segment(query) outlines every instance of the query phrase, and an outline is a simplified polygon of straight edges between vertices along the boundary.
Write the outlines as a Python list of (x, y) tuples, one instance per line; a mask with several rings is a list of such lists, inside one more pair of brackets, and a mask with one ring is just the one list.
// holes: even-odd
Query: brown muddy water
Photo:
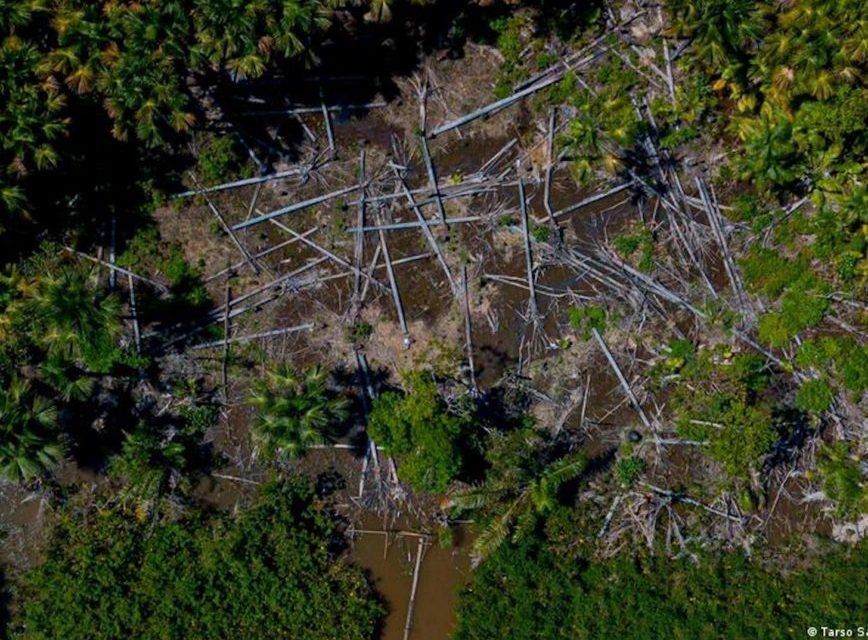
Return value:
[[(449, 638), (455, 622), (455, 605), (458, 592), (466, 582), (470, 573), (467, 532), (460, 528), (455, 535), (455, 545), (445, 549), (439, 546), (435, 538), (424, 544), (408, 638), (412, 640), (445, 640)], [(404, 640), (413, 576), (420, 539), (414, 536), (387, 536), (370, 533), (356, 533), (348, 557), (351, 561), (367, 570), (373, 586), (385, 602), (387, 613), (382, 630), (381, 640)], [(383, 524), (373, 515), (361, 520), (360, 529), (381, 530)]]
[(312, 477), (340, 475), (343, 483), (328, 499), (351, 524), (347, 529), (348, 547), (344, 558), (364, 569), (387, 610), (379, 640), (403, 640), (413, 582), (413, 577), (421, 534), (425, 537), (408, 640), (448, 640), (455, 622), (454, 613), (457, 595), (470, 577), (470, 550), (473, 532), (464, 526), (457, 527), (448, 548), (441, 547), (437, 540), (436, 527), (427, 516), (402, 516), (386, 525), (380, 515), (359, 509), (350, 498), (357, 493), (361, 463), (352, 450), (327, 448), (310, 451), (294, 471)]

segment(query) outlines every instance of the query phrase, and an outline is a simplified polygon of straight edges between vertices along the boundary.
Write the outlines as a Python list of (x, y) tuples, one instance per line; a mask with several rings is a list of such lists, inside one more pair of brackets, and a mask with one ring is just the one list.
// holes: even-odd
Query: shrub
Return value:
[(454, 640), (488, 640), (496, 637), (517, 640), (578, 640), (614, 637), (641, 640), (652, 638), (750, 638), (787, 639), (822, 620), (845, 620), (868, 607), (868, 591), (852, 587), (863, 582), (868, 565), (868, 542), (863, 540), (856, 548), (830, 547), (811, 557), (809, 565), (785, 572), (748, 559), (739, 552), (700, 555), (699, 562), (671, 559), (662, 554), (644, 558), (620, 554), (608, 560), (584, 559), (567, 561), (537, 537), (530, 536), (518, 544), (504, 544), (472, 576), (470, 583), (460, 594)]
[(619, 482), (625, 487), (632, 486), (642, 475), (646, 471), (647, 466), (643, 460), (634, 455), (630, 455), (619, 460), (616, 466), (616, 472)]
[(591, 336), (591, 329), (596, 329), (601, 332), (605, 330), (607, 313), (603, 308), (594, 306), (589, 306), (585, 307), (571, 307), (568, 311), (568, 319), (572, 327), (580, 334), (583, 339), (588, 340)]
[[(777, 433), (772, 418), (771, 410), (765, 405), (753, 406), (729, 394), (714, 394), (709, 398), (705, 411), (686, 415), (678, 421), (678, 433), (683, 437), (700, 440), (707, 440), (709, 444), (708, 451), (712, 458), (721, 463), (728, 474), (736, 478), (747, 478), (756, 466), (760, 459), (771, 447), (777, 439)], [(692, 420), (697, 420), (704, 424), (697, 424)]]
[(357, 344), (361, 343), (369, 338), (373, 333), (373, 327), (369, 322), (362, 320), (356, 321), (348, 332), (348, 339), (350, 343)]
[(860, 466), (860, 461), (853, 456), (848, 442), (838, 442), (823, 446), (819, 453), (818, 460), (818, 467), (822, 477), (824, 492), (828, 498), (836, 502), (836, 508), (839, 515), (846, 517), (856, 517), (863, 513), (868, 512), (868, 482)]
[(823, 380), (817, 379), (805, 381), (801, 386), (796, 395), (795, 402), (796, 406), (804, 411), (812, 413), (821, 413), (830, 407), (834, 396), (831, 388), (828, 383)]
[(450, 481), (458, 475), (462, 466), (462, 452), (459, 443), (465, 429), (465, 423), (463, 419), (450, 413), (438, 393), (437, 386), (428, 373), (414, 372), (405, 377), (406, 394), (393, 391), (385, 392), (375, 399), (368, 423), (368, 435), (398, 459), (398, 475), (417, 490), (439, 493), (446, 491)]

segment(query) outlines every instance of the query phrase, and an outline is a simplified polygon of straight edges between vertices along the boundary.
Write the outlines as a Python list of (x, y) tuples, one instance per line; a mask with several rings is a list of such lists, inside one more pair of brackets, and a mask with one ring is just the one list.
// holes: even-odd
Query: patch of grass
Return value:
[(634, 455), (630, 455), (619, 460), (616, 465), (616, 475), (621, 485), (626, 488), (632, 486), (642, 475), (646, 471), (647, 465), (642, 459)]
[(589, 306), (585, 307), (571, 307), (568, 311), (568, 319), (571, 325), (581, 336), (585, 341), (591, 338), (591, 329), (596, 329), (601, 333), (605, 330), (607, 315), (605, 309), (595, 306)]
[(360, 344), (367, 340), (373, 333), (374, 328), (370, 323), (364, 320), (357, 320), (348, 331), (347, 336), (348, 341), (354, 344)]

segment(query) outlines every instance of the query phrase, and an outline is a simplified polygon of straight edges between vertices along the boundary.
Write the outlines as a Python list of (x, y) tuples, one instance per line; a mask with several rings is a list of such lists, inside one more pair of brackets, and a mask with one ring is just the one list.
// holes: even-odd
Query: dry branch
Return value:
[(305, 323), (305, 324), (248, 335), (230, 338), (226, 340), (215, 341), (207, 343), (195, 345), (189, 348), (192, 350), (197, 350), (222, 346), (226, 344), (242, 343), (258, 339), (265, 338), (308, 330), (313, 330), (314, 323)]
[(161, 283), (146, 277), (134, 273), (126, 269), (119, 267), (108, 262), (76, 250), (68, 246), (63, 246), (64, 250), (103, 266), (111, 270), (129, 277), (146, 283), (157, 289), (162, 293), (166, 294), (170, 293), (168, 287)]
[(354, 185), (349, 187), (333, 192), (314, 197), (304, 201), (293, 204), (259, 216), (235, 225), (231, 228), (235, 231), (249, 227), (290, 213), (294, 213), (355, 191), (363, 187), (363, 185)]
[(266, 182), (299, 175), (303, 173), (303, 170), (299, 168), (293, 168), (285, 171), (233, 181), (209, 187), (198, 188), (173, 195), (173, 198), (183, 198), (190, 197), (252, 185), (258, 185)]

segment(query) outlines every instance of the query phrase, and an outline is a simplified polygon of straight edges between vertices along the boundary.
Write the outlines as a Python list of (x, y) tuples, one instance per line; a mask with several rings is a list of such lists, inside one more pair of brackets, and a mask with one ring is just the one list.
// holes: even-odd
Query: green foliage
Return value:
[(621, 555), (607, 561), (583, 560), (567, 562), (535, 539), (516, 545), (504, 545), (473, 574), (472, 581), (460, 595), (454, 640), (480, 640), (500, 637), (515, 640), (591, 639), (613, 637), (643, 640), (650, 638), (752, 638), (789, 639), (811, 626), (833, 625), (868, 607), (868, 597), (863, 589), (854, 589), (868, 568), (868, 549), (865, 542), (852, 549), (832, 548), (812, 557), (811, 564), (786, 573), (735, 553), (702, 557), (698, 563), (657, 556), (639, 559)]
[(28, 23), (35, 13), (36, 3), (26, 2), (7, 2), (18, 10), (0, 17), (0, 66), (4, 71), (0, 84), (0, 170), (0, 232), (9, 219), (8, 214), (21, 211), (26, 205), (26, 196), (17, 179), (30, 171), (52, 168), (59, 160), (53, 143), (66, 131), (66, 122), (62, 114), (66, 101), (59, 87), (50, 83), (41, 83), (39, 70), (42, 54), (37, 45), (17, 35), (19, 27)]
[(617, 57), (612, 56), (591, 71), (591, 83), (600, 88), (592, 91), (587, 88), (587, 83), (580, 85), (573, 74), (568, 74), (556, 89), (554, 99), (570, 104), (577, 109), (577, 115), (570, 121), (566, 131), (558, 141), (572, 162), (573, 172), (580, 181), (588, 182), (600, 166), (612, 175), (621, 169), (627, 152), (642, 131), (630, 98), (631, 90), (638, 82), (636, 75)]
[(531, 235), (533, 239), (537, 242), (546, 242), (549, 240), (551, 233), (550, 227), (543, 225), (533, 225), (531, 231)]
[(852, 452), (850, 443), (840, 441), (832, 444), (824, 445), (820, 450), (818, 457), (818, 466), (822, 479), (824, 492), (828, 498), (836, 502), (837, 511), (840, 516), (847, 517), (857, 517), (868, 511), (868, 479), (862, 469), (864, 462)]
[(607, 315), (605, 309), (595, 306), (587, 306), (583, 307), (571, 307), (568, 311), (568, 319), (571, 325), (580, 335), (585, 340), (591, 339), (591, 329), (596, 329), (601, 332), (605, 331)]
[(109, 508), (79, 513), (64, 512), (52, 533), (45, 561), (23, 577), (13, 625), (29, 640), (54, 638), (100, 640), (184, 638), (212, 640), (242, 638), (306, 639), (341, 638), (363, 640), (371, 637), (383, 610), (375, 601), (361, 571), (333, 559), (328, 544), (335, 531), (324, 513), (313, 505), (311, 489), (295, 482), (265, 486), (255, 505), (237, 517), (226, 516), (209, 521), (199, 516), (182, 522), (138, 523)]
[(125, 484), (124, 497), (135, 502), (141, 513), (145, 513), (152, 500), (175, 486), (181, 471), (186, 465), (187, 449), (184, 441), (173, 434), (169, 436), (151, 426), (140, 422), (135, 428), (125, 434), (120, 452), (111, 460), (110, 475), (123, 479)]
[(33, 266), (33, 275), (24, 275), (14, 272), (9, 277), (14, 283), (14, 297), (5, 308), (6, 326), (19, 336), (11, 339), (22, 339), (41, 351), (46, 359), (59, 368), (78, 367), (92, 373), (109, 373), (120, 354), (115, 342), (120, 326), (120, 305), (115, 297), (102, 293), (86, 271), (37, 259)]
[(802, 256), (795, 259), (790, 259), (773, 250), (759, 247), (752, 249), (740, 263), (746, 282), (753, 289), (762, 292), (770, 298), (777, 298), (789, 284), (800, 279), (808, 267), (808, 261)]
[(369, 338), (373, 333), (374, 328), (370, 323), (364, 320), (357, 320), (348, 332), (348, 340), (354, 344), (360, 344)]
[(240, 163), (240, 159), (245, 157), (243, 148), (232, 135), (225, 134), (219, 135), (212, 134), (201, 140), (198, 145), (198, 160), (197, 164), (198, 172), (205, 184), (214, 184), (228, 181), (232, 176), (245, 173), (242, 169), (249, 166)]
[(398, 475), (416, 490), (442, 494), (462, 469), (463, 454), (461, 442), (468, 425), (464, 419), (451, 413), (439, 394), (437, 386), (431, 375), (423, 371), (416, 371), (406, 375), (402, 381), (407, 393), (387, 391), (374, 400), (367, 427), (369, 437), (398, 459)]
[(639, 479), (646, 470), (647, 466), (643, 460), (634, 455), (629, 455), (618, 460), (616, 467), (616, 474), (621, 485), (625, 487), (630, 487)]
[(29, 382), (14, 376), (8, 383), (0, 385), (0, 476), (15, 482), (29, 482), (53, 468), (63, 458), (63, 451), (56, 428), (57, 412), (52, 402), (34, 392)]
[(193, 404), (182, 407), (180, 414), (185, 423), (185, 428), (195, 432), (200, 433), (204, 431), (216, 423), (219, 416), (219, 410), (215, 405), (207, 404)]
[(694, 366), (696, 362), (696, 347), (692, 341), (685, 339), (677, 339), (668, 345), (668, 356), (665, 361), (665, 366), (668, 371), (673, 372), (679, 371), (686, 366)]
[(646, 272), (651, 270), (654, 265), (653, 259), (654, 253), (654, 249), (653, 236), (648, 228), (644, 226), (632, 232), (626, 232), (616, 237), (613, 241), (614, 247), (621, 257), (626, 259), (631, 258), (638, 250), (639, 256), (637, 265), (639, 269)]
[(530, 18), (527, 14), (518, 12), (508, 17), (504, 16), (496, 19), (491, 23), (491, 27), (497, 34), (496, 46), (503, 59), (495, 85), (494, 94), (496, 98), (504, 98), (512, 93), (512, 86), (526, 77), (527, 71), (522, 62), (520, 55), (526, 44), (525, 34), (531, 27)]
[(556, 510), (561, 503), (561, 490), (564, 484), (580, 477), (587, 467), (587, 457), (581, 452), (559, 457), (542, 445), (539, 435), (528, 423), (512, 431), (492, 433), (485, 452), (486, 460), (490, 466), (482, 484), (452, 493), (443, 505), (458, 515), (468, 511), (477, 512), (483, 526), (473, 545), (474, 554), (477, 560), (488, 556), (508, 540), (517, 542), (533, 534), (543, 518)]
[[(708, 75), (727, 109), (711, 114), (741, 141), (732, 163), (733, 174), (750, 185), (753, 201), (747, 212), (756, 232), (773, 222), (773, 238), (799, 253), (792, 259), (777, 249), (755, 249), (743, 263), (747, 282), (774, 300), (782, 294), (781, 309), (761, 319), (760, 337), (773, 346), (784, 346), (799, 332), (821, 321), (827, 305), (816, 297), (828, 292), (816, 282), (804, 288), (803, 273), (812, 272), (832, 289), (862, 295), (868, 266), (868, 211), (864, 181), (865, 156), (868, 145), (868, 96), (862, 71), (867, 57), (863, 6), (850, 0), (816, 3), (811, 0), (796, 0), (780, 6), (756, 0), (701, 0), (675, 0), (668, 4), (676, 36), (691, 38), (693, 43), (682, 62), (688, 75)], [(777, 203), (808, 194), (815, 207), (769, 216), (758, 196)], [(746, 220), (744, 206), (737, 209)]]
[(826, 381), (819, 379), (814, 379), (803, 382), (796, 395), (795, 404), (798, 408), (806, 412), (815, 413), (821, 413), (825, 411), (830, 407), (834, 397), (833, 391)]
[(99, 375), (120, 373), (130, 356), (117, 346), (117, 337), (120, 330), (120, 304), (114, 296), (103, 293), (90, 272), (64, 264), (53, 247), (45, 246), (42, 251), (0, 277), (0, 364), (10, 372), (17, 370), (53, 390), (58, 398), (65, 401), (85, 399), (90, 393)]
[[(772, 420), (771, 412), (765, 406), (750, 406), (739, 400), (723, 395), (712, 396), (710, 410), (703, 416), (706, 422), (714, 422), (722, 426), (701, 429), (710, 443), (709, 452), (711, 456), (723, 464), (724, 468), (729, 475), (743, 478), (748, 477), (750, 470), (756, 468), (758, 461), (773, 445), (778, 436)], [(688, 438), (695, 430), (692, 425), (679, 426), (679, 433), (684, 433)]]
[(815, 277), (807, 275), (790, 284), (781, 298), (780, 312), (770, 312), (761, 317), (758, 324), (758, 334), (762, 340), (776, 347), (784, 346), (801, 332), (820, 323), (825, 316), (829, 304), (822, 292), (823, 288)]
[(252, 429), (254, 437), (262, 444), (269, 455), (290, 458), (301, 456), (310, 445), (322, 443), (330, 439), (329, 429), (346, 418), (349, 404), (346, 398), (331, 391), (327, 385), (328, 373), (318, 366), (301, 373), (287, 364), (266, 372), (266, 379), (257, 381), (249, 401), (259, 412)]
[(191, 478), (205, 460), (201, 442), (204, 431), (216, 422), (218, 415), (217, 407), (213, 405), (189, 403), (180, 409), (178, 418), (167, 421), (152, 419), (139, 421), (134, 428), (125, 432), (120, 452), (111, 459), (109, 474), (124, 481), (123, 497), (134, 504), (139, 515), (143, 516), (153, 507), (157, 498), (167, 493), (186, 494), (192, 489)]
[(763, 392), (771, 382), (771, 374), (761, 357), (751, 353), (732, 354), (725, 351), (716, 353), (704, 351), (681, 370), (681, 377), (672, 397), (678, 435), (688, 439), (708, 442), (707, 450), (710, 456), (722, 464), (727, 474), (733, 478), (747, 479), (765, 454), (778, 439), (778, 430), (772, 406), (763, 399)]
[(868, 388), (868, 346), (861, 344), (851, 337), (826, 337), (803, 341), (795, 360), (797, 365), (805, 367), (813, 367), (828, 373), (830, 369), (835, 373), (840, 385), (851, 392), (854, 398), (858, 401)]

